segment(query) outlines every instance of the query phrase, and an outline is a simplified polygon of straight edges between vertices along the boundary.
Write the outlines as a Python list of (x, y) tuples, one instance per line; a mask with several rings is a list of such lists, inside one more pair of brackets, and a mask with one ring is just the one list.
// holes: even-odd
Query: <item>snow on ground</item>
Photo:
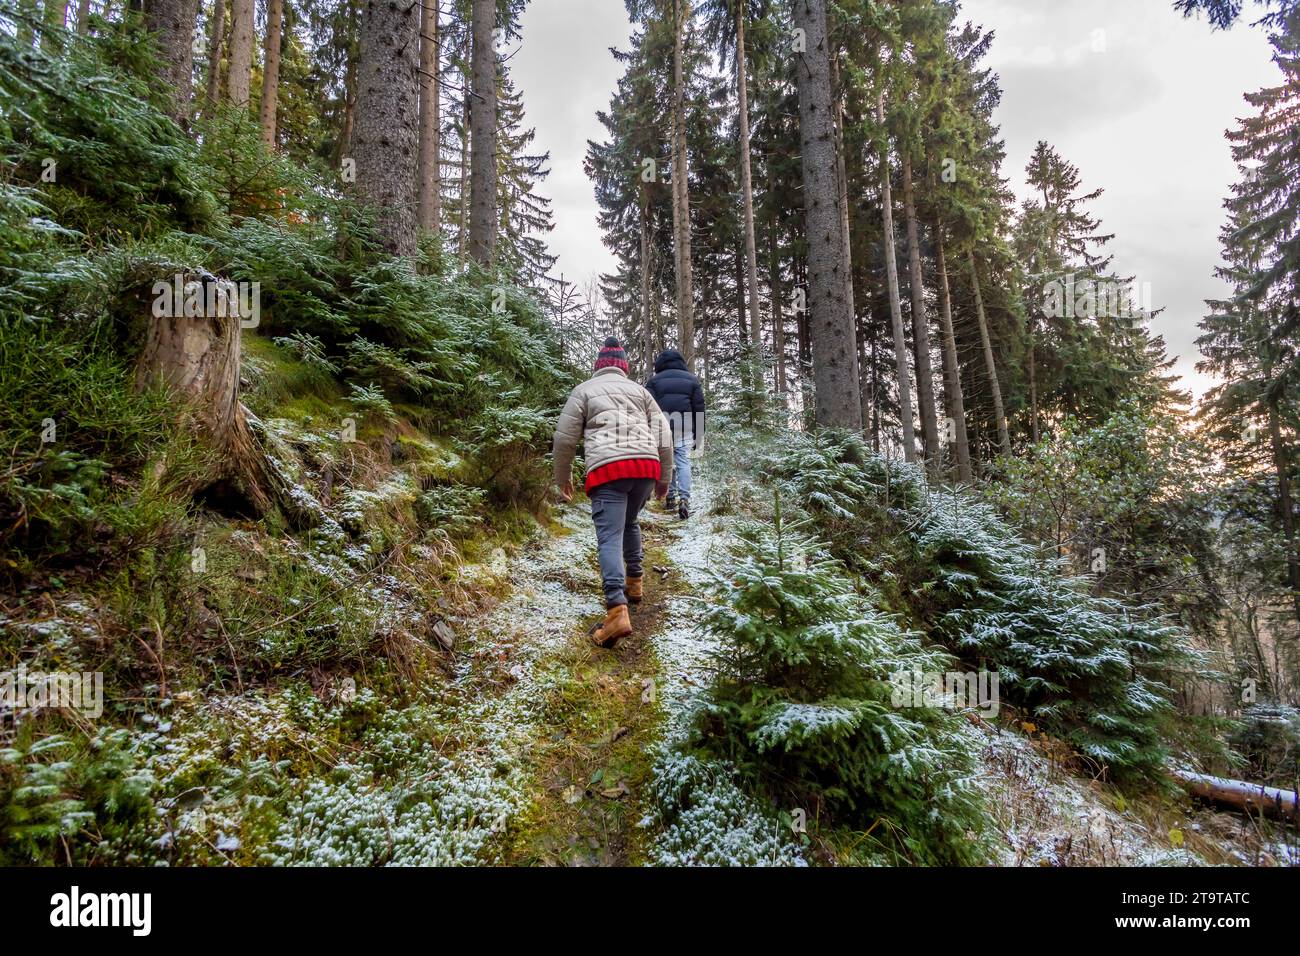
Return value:
[(1057, 765), (1027, 737), (986, 722), (979, 729), (971, 728), (975, 746), (983, 752), (978, 779), (987, 794), (1003, 843), (1000, 865), (1061, 866), (1096, 865), (1117, 866), (1204, 865), (1205, 861), (1190, 849), (1172, 846), (1169, 834), (1153, 834), (1139, 818), (1108, 805), (1095, 785)]
[[(273, 863), (363, 864), (377, 858), (408, 865), (499, 863), (500, 834), (527, 805), (529, 779), (525, 758), (537, 735), (540, 710), (548, 692), (548, 673), (539, 665), (571, 639), (578, 621), (599, 614), (604, 606), (582, 570), (594, 552), (594, 534), (588, 510), (576, 505), (560, 511), (561, 533), (537, 536), (509, 563), (507, 572), (513, 587), (508, 596), (485, 614), (452, 620), (458, 633), (452, 682), (431, 690), (432, 700), (387, 715), (368, 735), (365, 759), (348, 768), (341, 782), (315, 781), (295, 804), (277, 839)], [(382, 774), (387, 765), (409, 768), (405, 775), (394, 781)]]
[(663, 625), (654, 636), (654, 644), (660, 663), (659, 693), (667, 716), (666, 740), (678, 740), (685, 731), (693, 703), (709, 681), (709, 655), (716, 649), (716, 642), (698, 629), (703, 597), (708, 593), (712, 572), (724, 558), (730, 538), (721, 519), (711, 517), (712, 495), (707, 473), (698, 463), (693, 489), (692, 516), (686, 523), (668, 517), (671, 538), (667, 550), (673, 574), (680, 575), (695, 594), (675, 594), (669, 601)]

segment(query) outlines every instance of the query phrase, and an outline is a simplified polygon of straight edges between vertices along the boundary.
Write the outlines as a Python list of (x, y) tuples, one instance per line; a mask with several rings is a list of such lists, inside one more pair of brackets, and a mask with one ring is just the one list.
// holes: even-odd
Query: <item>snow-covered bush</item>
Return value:
[(1154, 774), (1165, 758), (1156, 724), (1170, 706), (1166, 678), (1173, 670), (1197, 664), (1182, 633), (1149, 609), (1090, 594), (1084, 580), (1072, 579), (1011, 531), (991, 508), (965, 492), (930, 488), (918, 469), (873, 456), (856, 437), (791, 435), (769, 469), (783, 488), (813, 515), (837, 555), (883, 590), (930, 636), (973, 667), (997, 671), (1003, 700), (1024, 710), (1031, 720), (1114, 774)]
[(872, 856), (886, 862), (961, 864), (980, 860), (983, 814), (969, 778), (974, 756), (953, 715), (931, 707), (896, 707), (891, 677), (900, 672), (945, 670), (946, 653), (925, 647), (857, 593), (837, 560), (822, 555), (820, 543), (782, 525), (779, 506), (772, 526), (753, 523), (738, 529), (739, 544), (727, 571), (716, 576), (716, 596), (701, 625), (720, 641), (716, 677), (698, 714), (691, 743), (732, 764), (789, 815), (797, 813), (872, 830)]

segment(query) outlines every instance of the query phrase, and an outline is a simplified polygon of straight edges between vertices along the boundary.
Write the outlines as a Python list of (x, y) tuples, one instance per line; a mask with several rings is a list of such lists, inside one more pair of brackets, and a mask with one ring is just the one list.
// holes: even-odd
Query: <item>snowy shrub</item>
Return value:
[(1300, 710), (1288, 705), (1269, 702), (1261, 702), (1246, 709), (1241, 718), (1240, 727), (1230, 740), (1230, 745), (1248, 761), (1250, 779), (1286, 788), (1295, 788), (1300, 780)]
[(782, 526), (779, 507), (772, 527), (755, 524), (738, 529), (739, 544), (726, 573), (716, 576), (716, 596), (701, 625), (720, 641), (716, 678), (697, 717), (692, 743), (733, 764), (789, 813), (800, 807), (807, 815), (874, 829), (875, 846), (888, 862), (971, 863), (980, 859), (980, 843), (971, 833), (982, 829), (982, 810), (969, 778), (974, 755), (951, 714), (929, 707), (894, 707), (891, 675), (905, 671), (943, 672), (947, 655), (924, 647), (856, 592), (837, 561), (820, 555), (819, 543)]
[(373, 384), (362, 385), (352, 382), (347, 400), (356, 413), (367, 418), (383, 422), (392, 422), (396, 416), (392, 405), (381, 388)]
[(440, 531), (452, 537), (470, 534), (481, 522), (481, 515), (486, 494), (485, 489), (457, 484), (437, 485), (422, 493), (415, 503), (415, 514), (421, 526), (426, 529)]
[[(74, 862), (139, 862), (127, 855), (138, 850), (139, 836), (153, 815), (154, 778), (143, 767), (126, 730), (108, 729), (82, 743), (57, 734), (39, 737), (20, 732), (20, 740), (0, 750), (0, 863), (8, 865), (50, 864), (67, 861), (68, 846), (77, 847)], [(74, 838), (82, 832), (95, 834), (94, 842), (81, 842)]]
[(1069, 742), (1077, 751), (1118, 775), (1156, 773), (1165, 756), (1156, 725), (1170, 707), (1166, 677), (1172, 670), (1197, 665), (1182, 633), (1148, 609), (1089, 594), (1086, 581), (1072, 579), (1007, 528), (992, 508), (965, 493), (930, 489), (916, 467), (889, 462), (867, 451), (859, 438), (793, 435), (772, 467), (782, 487), (830, 530), (829, 539), (835, 553), (882, 588), (936, 640), (972, 667), (998, 672), (1003, 701), (1024, 710), (1037, 726)]

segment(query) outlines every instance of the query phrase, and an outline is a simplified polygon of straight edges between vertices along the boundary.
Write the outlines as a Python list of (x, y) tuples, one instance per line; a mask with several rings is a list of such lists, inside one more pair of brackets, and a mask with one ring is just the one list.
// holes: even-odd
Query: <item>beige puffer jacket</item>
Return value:
[(638, 458), (659, 458), (662, 482), (670, 481), (673, 464), (673, 449), (670, 425), (649, 392), (615, 366), (601, 369), (571, 392), (557, 423), (553, 446), (556, 483), (562, 485), (570, 479), (573, 459), (581, 439), (583, 443), (587, 472), (614, 461)]

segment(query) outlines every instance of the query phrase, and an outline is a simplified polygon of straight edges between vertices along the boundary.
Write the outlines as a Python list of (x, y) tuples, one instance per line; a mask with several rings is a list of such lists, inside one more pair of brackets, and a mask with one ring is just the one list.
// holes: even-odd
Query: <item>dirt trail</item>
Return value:
[(554, 533), (539, 537), (511, 561), (512, 592), (486, 615), (460, 622), (468, 636), (453, 692), (466, 701), (474, 699), (483, 742), (475, 749), (494, 760), (509, 791), (492, 826), (496, 838), (484, 844), (484, 862), (547, 865), (635, 865), (642, 862), (648, 834), (639, 824), (654, 751), (659, 742), (680, 732), (690, 700), (707, 681), (705, 645), (695, 631), (699, 602), (693, 591), (705, 581), (709, 555), (720, 534), (707, 514), (710, 500), (707, 480), (697, 483), (694, 515), (684, 523), (653, 502), (641, 517), (646, 549), (645, 602), (632, 610), (634, 633), (610, 650), (596, 649), (587, 638), (588, 627), (603, 617), (594, 531), (585, 497), (560, 510)]

